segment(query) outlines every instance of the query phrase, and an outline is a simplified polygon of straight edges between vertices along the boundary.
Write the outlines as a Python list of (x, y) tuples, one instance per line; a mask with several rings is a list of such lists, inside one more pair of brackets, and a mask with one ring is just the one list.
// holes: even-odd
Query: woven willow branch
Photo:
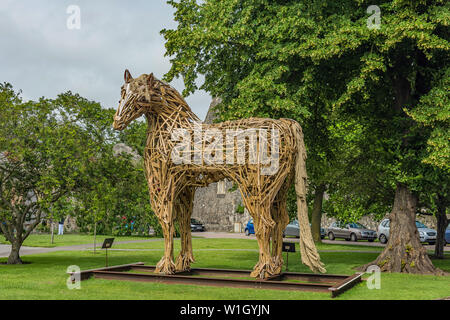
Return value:
[[(306, 156), (302, 130), (298, 123), (289, 119), (275, 119), (252, 118), (213, 124), (203, 124), (192, 111), (179, 92), (164, 82), (156, 79), (152, 74), (133, 79), (126, 69), (121, 102), (114, 118), (114, 129), (122, 130), (133, 120), (143, 115), (147, 118), (148, 124), (147, 139), (144, 158), (145, 172), (148, 183), (151, 204), (160, 222), (165, 237), (165, 250), (164, 255), (157, 265), (156, 272), (169, 274), (190, 269), (190, 265), (194, 260), (190, 230), (190, 217), (192, 212), (195, 189), (225, 179), (231, 180), (238, 185), (245, 205), (253, 219), (259, 248), (259, 260), (251, 273), (252, 277), (265, 278), (281, 273), (283, 263), (282, 252), (282, 233), (289, 221), (286, 205), (286, 197), (289, 186), (294, 182), (297, 196), (298, 216), (300, 227), (300, 243), (302, 262), (315, 272), (325, 272), (311, 235), (308, 218), (306, 199), (306, 183), (307, 177), (305, 164)], [(179, 223), (181, 238), (181, 251), (175, 263), (173, 259), (173, 240), (175, 220)], [(265, 173), (271, 163), (266, 162), (269, 153), (276, 162), (276, 169), (269, 174)], [(185, 144), (181, 146), (179, 138), (183, 136)], [(179, 157), (178, 162), (174, 161), (174, 154)]]

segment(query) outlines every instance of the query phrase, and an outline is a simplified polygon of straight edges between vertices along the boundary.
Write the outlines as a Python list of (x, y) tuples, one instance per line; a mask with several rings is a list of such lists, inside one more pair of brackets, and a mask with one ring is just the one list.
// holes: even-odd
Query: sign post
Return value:
[(288, 271), (288, 256), (289, 252), (295, 252), (295, 243), (289, 242), (283, 242), (282, 245), (282, 251), (285, 252), (286, 252), (287, 259), (286, 264), (286, 271)]
[(102, 249), (105, 249), (106, 251), (106, 258), (105, 267), (108, 267), (108, 248), (111, 248), (114, 240), (116, 238), (108, 238), (106, 239), (105, 239), (102, 245)]

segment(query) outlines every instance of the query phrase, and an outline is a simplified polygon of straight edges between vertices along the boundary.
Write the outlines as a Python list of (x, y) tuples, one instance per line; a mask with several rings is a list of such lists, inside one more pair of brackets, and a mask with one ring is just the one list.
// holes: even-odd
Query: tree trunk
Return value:
[(436, 220), (437, 218), (437, 235), (435, 247), (435, 257), (439, 259), (444, 259), (445, 236), (446, 229), (449, 223), (449, 221), (446, 216), (446, 205), (444, 201), (444, 197), (438, 194)]
[(94, 230), (94, 255), (96, 252), (96, 232), (97, 234), (96, 229), (97, 225), (97, 221), (95, 219)]
[(323, 199), (324, 193), (326, 189), (325, 185), (321, 184), (316, 188), (315, 192), (313, 209), (312, 211), (311, 224), (312, 234), (314, 242), (321, 242), (321, 236), (320, 232), (321, 224), (322, 211)]
[(9, 256), (8, 259), (7, 264), (21, 264), (23, 263), (20, 257), (20, 254), (19, 254), (22, 243), (18, 240), (14, 240), (12, 243), (11, 251)]
[(374, 261), (359, 268), (364, 271), (371, 265), (377, 265), (381, 271), (388, 272), (417, 273), (415, 274), (444, 274), (441, 270), (434, 267), (425, 249), (420, 242), (419, 234), (415, 223), (417, 202), (417, 198), (410, 191), (407, 186), (401, 184), (397, 184), (393, 208), (389, 217), (390, 221), (390, 234), (388, 242), (385, 248), (375, 261)]
[(53, 218), (50, 219), (51, 236), (51, 244), (55, 243), (54, 242), (54, 233)]

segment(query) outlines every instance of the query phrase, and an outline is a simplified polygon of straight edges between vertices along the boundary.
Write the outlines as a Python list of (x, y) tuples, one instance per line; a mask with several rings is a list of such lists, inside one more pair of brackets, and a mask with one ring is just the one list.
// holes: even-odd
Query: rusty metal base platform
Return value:
[(250, 270), (245, 270), (194, 268), (189, 271), (181, 272), (171, 275), (158, 274), (154, 273), (156, 266), (147, 266), (140, 262), (136, 263), (89, 270), (80, 271), (80, 279), (83, 280), (93, 277), (100, 279), (107, 279), (164, 283), (171, 284), (184, 284), (228, 287), (266, 289), (310, 291), (321, 292), (330, 292), (332, 297), (335, 297), (341, 293), (349, 289), (361, 281), (362, 273), (357, 273), (351, 276), (343, 275), (298, 273), (294, 272), (285, 272), (273, 277), (261, 280), (250, 278)]

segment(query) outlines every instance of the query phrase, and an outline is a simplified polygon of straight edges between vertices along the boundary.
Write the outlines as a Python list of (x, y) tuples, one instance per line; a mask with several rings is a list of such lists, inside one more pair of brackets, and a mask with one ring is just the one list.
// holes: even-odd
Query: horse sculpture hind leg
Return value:
[[(275, 225), (275, 223), (271, 217), (270, 212), (271, 204), (267, 202), (254, 205), (254, 210), (248, 210), (251, 212), (253, 211), (253, 216), (252, 214), (254, 220), (255, 232), (259, 247), (259, 260), (252, 272), (250, 276), (263, 279), (271, 276), (276, 274), (276, 269), (273, 263), (270, 251), (270, 236)], [(257, 211), (260, 214), (256, 214)]]
[(281, 273), (282, 269), (283, 261), (282, 252), (283, 232), (289, 222), (289, 218), (286, 206), (287, 205), (286, 201), (288, 189), (289, 189), (292, 179), (288, 178), (284, 183), (274, 200), (272, 206), (272, 214), (273, 220), (277, 222), (273, 230), (272, 239), (272, 255), (273, 263), (275, 267), (276, 273)]
[(254, 221), (255, 232), (259, 247), (259, 260), (252, 271), (251, 276), (263, 279), (281, 273), (281, 266), (279, 261), (273, 259), (270, 247), (270, 241), (271, 237), (274, 233), (279, 233), (278, 230), (274, 231), (277, 225), (272, 216), (273, 201), (281, 186), (286, 179), (287, 171), (278, 172), (275, 176), (269, 177), (261, 177), (254, 179), (257, 172), (247, 171), (244, 178), (241, 182), (240, 188), (244, 203)]
[(178, 199), (176, 205), (177, 216), (177, 220), (179, 224), (180, 229), (181, 245), (181, 250), (176, 260), (175, 265), (177, 272), (190, 270), (190, 264), (195, 262), (192, 248), (191, 225), (190, 220), (193, 208), (193, 200), (195, 192), (195, 188), (191, 187), (185, 187), (183, 191), (179, 194)]

